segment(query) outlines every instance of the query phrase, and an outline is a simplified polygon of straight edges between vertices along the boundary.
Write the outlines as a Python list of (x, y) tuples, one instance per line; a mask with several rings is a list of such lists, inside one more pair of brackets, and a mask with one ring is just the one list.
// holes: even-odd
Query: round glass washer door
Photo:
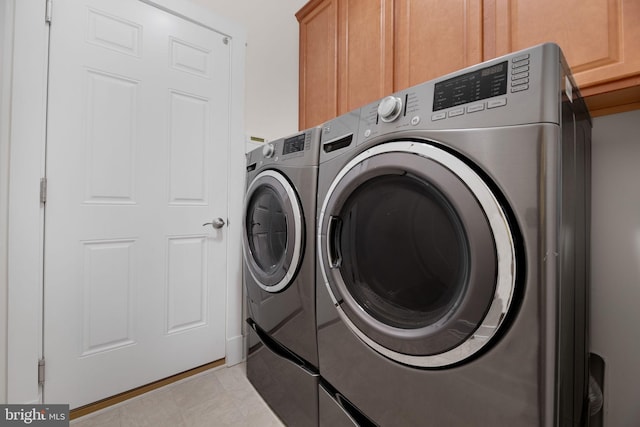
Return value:
[(343, 321), (353, 332), (376, 351), (398, 362), (419, 367), (444, 367), (468, 359), (483, 348), (497, 332), (511, 305), (514, 293), (516, 261), (513, 235), (506, 214), (491, 190), (480, 176), (461, 159), (431, 143), (414, 141), (396, 141), (375, 146), (358, 155), (339, 172), (330, 186), (322, 206), (319, 221), (318, 249), (321, 269), (326, 286)]
[(257, 175), (250, 184), (245, 195), (243, 245), (245, 264), (256, 284), (266, 291), (274, 293), (284, 290), (293, 280), (301, 261), (304, 236), (304, 227), (301, 206), (294, 188), (282, 174), (274, 170), (265, 170)]

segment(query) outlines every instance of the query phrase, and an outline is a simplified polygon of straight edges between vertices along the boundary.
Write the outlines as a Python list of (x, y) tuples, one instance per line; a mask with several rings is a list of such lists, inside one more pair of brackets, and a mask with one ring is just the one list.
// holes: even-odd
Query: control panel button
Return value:
[(517, 62), (522, 61), (529, 59), (530, 55), (530, 54), (526, 53), (528, 54), (522, 54), (524, 55), (517, 56), (512, 59), (513, 62)]
[(391, 122), (395, 120), (399, 115), (402, 109), (402, 99), (392, 96), (388, 96), (383, 98), (378, 107), (378, 112), (380, 119), (384, 122)]
[(489, 100), (487, 103), (487, 108), (489, 109), (496, 108), (507, 105), (507, 99), (505, 98), (499, 98), (497, 99)]
[(516, 64), (514, 64), (514, 68), (512, 71), (512, 75), (515, 74), (519, 73), (528, 72), (529, 70), (529, 66), (527, 65), (520, 66), (516, 67)]
[(367, 138), (372, 134), (370, 133), (372, 133), (370, 129), (366, 129), (364, 133), (364, 137)]
[(528, 78), (529, 76), (529, 72), (523, 72), (521, 73), (516, 73), (512, 74), (512, 80), (515, 80), (524, 78)]
[(413, 116), (411, 120), (411, 125), (415, 126), (419, 124), (421, 119), (420, 118), (419, 116)]
[(443, 113), (438, 113), (434, 114), (431, 116), (431, 120), (434, 121), (441, 120), (446, 118), (446, 113), (442, 112)]
[(529, 87), (528, 83), (523, 85), (521, 85), (513, 87), (511, 90), (512, 93), (523, 91), (528, 89)]
[(458, 108), (451, 110), (448, 112), (448, 116), (451, 117), (459, 116), (464, 114), (464, 108)]
[(467, 109), (467, 113), (471, 113), (481, 111), (485, 109), (484, 103), (480, 104), (476, 104), (467, 106), (466, 111)]
[(529, 83), (529, 79), (527, 78), (524, 78), (520, 79), (514, 79), (511, 84), (512, 86), (516, 86)]

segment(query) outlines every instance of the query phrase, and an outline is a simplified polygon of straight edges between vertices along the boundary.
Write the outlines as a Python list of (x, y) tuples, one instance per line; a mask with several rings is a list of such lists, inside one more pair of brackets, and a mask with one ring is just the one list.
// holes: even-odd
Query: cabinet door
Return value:
[(338, 115), (337, 89), (338, 73), (338, 57), (337, 53), (338, 39), (338, 0), (311, 1), (296, 14), (300, 25), (299, 113), (299, 129), (305, 129), (322, 123)]
[(482, 61), (482, 0), (395, 0), (395, 55), (394, 90), (400, 90), (466, 67)]
[(339, 114), (343, 114), (391, 93), (393, 89), (393, 17), (392, 0), (340, 0), (339, 15), (339, 41), (338, 86)]
[(485, 0), (485, 60), (497, 56), (545, 42), (555, 42), (561, 46), (583, 95), (587, 96), (637, 86), (640, 81), (640, 2), (636, 0), (539, 0), (535, 1), (517, 0)]
[(323, 0), (310, 2), (296, 14), (300, 24), (300, 112), (299, 125), (301, 129), (317, 125), (334, 117), (352, 110), (392, 92), (393, 88), (393, 15), (392, 0)]

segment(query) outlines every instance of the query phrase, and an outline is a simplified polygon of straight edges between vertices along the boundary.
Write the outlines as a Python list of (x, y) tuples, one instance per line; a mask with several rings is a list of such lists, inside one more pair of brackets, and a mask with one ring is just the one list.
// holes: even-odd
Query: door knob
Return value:
[(203, 226), (211, 225), (214, 229), (218, 229), (222, 228), (225, 224), (225, 221), (221, 218), (217, 218), (212, 221), (213, 222), (204, 223)]

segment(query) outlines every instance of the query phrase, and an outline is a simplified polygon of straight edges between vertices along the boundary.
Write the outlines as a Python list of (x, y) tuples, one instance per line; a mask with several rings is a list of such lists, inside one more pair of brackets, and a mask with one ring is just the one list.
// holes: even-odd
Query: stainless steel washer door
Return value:
[(304, 236), (303, 214), (295, 189), (282, 174), (274, 170), (266, 170), (257, 175), (249, 185), (245, 198), (244, 216), (243, 251), (246, 265), (255, 282), (265, 291), (274, 293), (284, 290), (293, 280), (301, 261)]
[(497, 199), (481, 177), (462, 160), (433, 144), (414, 141), (399, 141), (380, 144), (358, 155), (341, 170), (332, 183), (323, 204), (319, 220), (319, 257), (325, 283), (343, 321), (366, 343), (380, 353), (399, 362), (420, 367), (442, 367), (463, 361), (479, 351), (496, 333), (512, 302), (515, 286), (516, 259), (512, 232), (506, 215)]

